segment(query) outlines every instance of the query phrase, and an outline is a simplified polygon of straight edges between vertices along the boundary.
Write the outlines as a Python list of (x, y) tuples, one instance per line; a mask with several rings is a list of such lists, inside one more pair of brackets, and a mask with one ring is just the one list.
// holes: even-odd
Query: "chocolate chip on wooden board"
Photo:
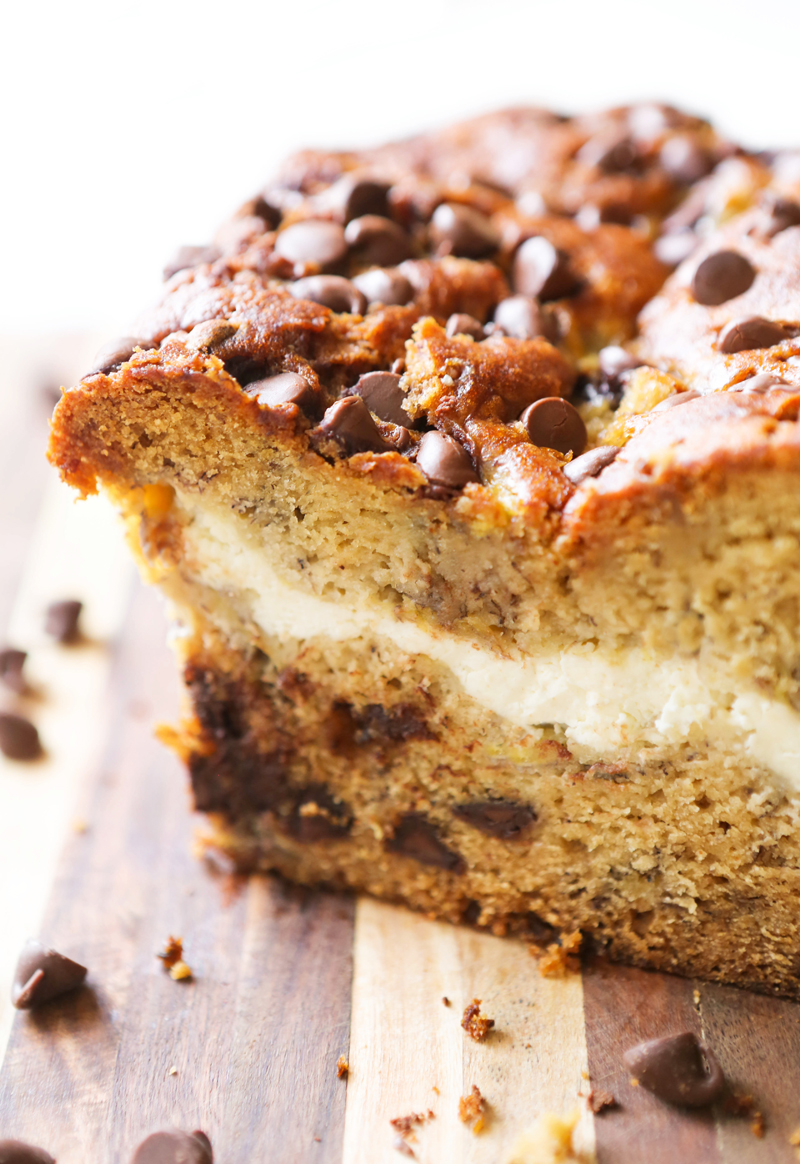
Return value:
[(61, 644), (68, 644), (76, 642), (80, 638), (79, 621), (83, 606), (81, 601), (73, 599), (65, 599), (50, 604), (47, 608), (45, 614), (45, 633)]
[(23, 761), (30, 761), (38, 759), (42, 754), (42, 747), (38, 732), (34, 724), (24, 717), (11, 713), (0, 713), (0, 752), (9, 759)]
[(367, 406), (359, 395), (342, 398), (328, 408), (315, 432), (320, 435), (336, 441), (346, 455), (369, 451), (384, 452), (391, 448), (381, 435), (373, 419)]
[(666, 1102), (684, 1107), (703, 1107), (714, 1103), (722, 1093), (725, 1081), (723, 1072), (713, 1052), (692, 1032), (684, 1032), (677, 1035), (652, 1040), (636, 1045), (624, 1053), (623, 1058), (626, 1067), (638, 1084)]
[(736, 251), (724, 250), (709, 255), (699, 263), (692, 277), (690, 286), (692, 294), (697, 303), (708, 306), (716, 306), (740, 295), (749, 289), (756, 277), (757, 272), (746, 258)]
[(14, 648), (8, 647), (0, 650), (0, 682), (9, 689), (17, 693), (21, 693), (26, 690), (26, 683), (23, 672), (24, 664), (27, 657), (27, 652)]
[(18, 1009), (30, 1009), (81, 986), (87, 976), (87, 968), (52, 949), (46, 947), (36, 940), (28, 940), (19, 957), (15, 971), (11, 995), (12, 1004)]
[(749, 316), (730, 321), (719, 334), (717, 341), (718, 350), (726, 355), (743, 351), (769, 348), (783, 342), (787, 337), (787, 333), (782, 325), (758, 316)]
[(362, 375), (351, 390), (353, 394), (361, 397), (369, 409), (382, 420), (398, 425), (405, 426), (411, 424), (412, 419), (404, 410), (405, 393), (401, 387), (401, 375), (391, 372), (376, 371)]
[(164, 1131), (155, 1133), (149, 1136), (138, 1146), (131, 1159), (131, 1164), (213, 1164), (213, 1152), (210, 1140), (206, 1134), (199, 1130), (191, 1133), (180, 1131)]
[(353, 284), (366, 298), (369, 307), (379, 303), (386, 306), (398, 305), (402, 306), (408, 304), (413, 298), (414, 292), (410, 282), (399, 270), (375, 268), (356, 276), (353, 280)]
[(515, 292), (544, 301), (563, 298), (573, 295), (580, 289), (581, 281), (572, 269), (569, 256), (544, 237), (536, 236), (524, 241), (517, 250), (513, 264), (512, 280)]
[(56, 1164), (56, 1159), (43, 1149), (14, 1139), (2, 1139), (0, 1143), (0, 1164)]
[(437, 431), (432, 431), (424, 434), (417, 448), (416, 463), (432, 484), (451, 489), (459, 489), (471, 482), (478, 482), (479, 478), (466, 451), (455, 439)]
[(587, 440), (586, 426), (578, 411), (567, 401), (559, 397), (546, 397), (535, 402), (526, 408), (520, 417), (520, 421), (526, 429), (533, 444), (542, 447), (553, 449), (563, 454), (571, 452), (577, 457), (585, 448)]
[(322, 271), (327, 271), (343, 261), (347, 254), (348, 249), (344, 229), (340, 224), (325, 220), (309, 219), (289, 225), (278, 234), (275, 245), (275, 253), (298, 267), (313, 266)]
[(471, 207), (458, 203), (444, 202), (437, 207), (431, 219), (431, 236), (439, 254), (452, 254), (463, 257), (476, 259), (485, 257), (496, 251), (500, 243), (500, 235), (496, 228), (488, 217)]
[(621, 450), (616, 446), (601, 446), (582, 454), (563, 466), (563, 471), (566, 477), (576, 486), (591, 478), (597, 477), (604, 469), (614, 461)]

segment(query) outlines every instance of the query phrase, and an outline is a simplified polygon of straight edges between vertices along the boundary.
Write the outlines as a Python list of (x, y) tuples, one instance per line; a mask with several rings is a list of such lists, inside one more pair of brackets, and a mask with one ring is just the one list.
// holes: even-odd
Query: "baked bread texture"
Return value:
[(706, 121), (652, 104), (573, 118), (516, 108), (398, 144), (356, 153), (300, 153), (204, 247), (184, 248), (167, 269), (163, 298), (56, 406), (49, 457), (81, 495), (104, 489), (121, 512), (143, 573), (168, 596), (187, 695), (187, 716), (172, 738), (188, 765), (197, 807), (211, 815), (215, 842), (244, 869), (274, 869), (296, 881), (363, 891), (448, 919), (547, 942), (576, 929), (615, 959), (800, 998), (800, 506), (800, 154), (752, 154), (720, 137)]

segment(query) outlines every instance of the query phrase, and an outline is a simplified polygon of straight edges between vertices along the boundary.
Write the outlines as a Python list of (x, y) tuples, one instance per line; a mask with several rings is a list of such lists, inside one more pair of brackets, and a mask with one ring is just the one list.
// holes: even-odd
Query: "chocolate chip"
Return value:
[(331, 311), (355, 314), (363, 314), (366, 309), (366, 297), (349, 279), (334, 275), (314, 275), (295, 281), (286, 288), (295, 298), (309, 300), (329, 308)]
[(202, 1131), (196, 1131), (190, 1134), (180, 1131), (168, 1131), (155, 1133), (147, 1137), (137, 1148), (131, 1160), (131, 1164), (213, 1164), (213, 1153), (210, 1141)]
[(294, 404), (303, 410), (312, 410), (318, 404), (318, 395), (314, 388), (298, 373), (286, 372), (251, 382), (245, 389), (247, 395), (255, 397), (258, 404), (267, 407), (275, 407), (282, 404)]
[(27, 689), (23, 671), (24, 664), (28, 654), (24, 651), (13, 648), (6, 648), (0, 651), (0, 681), (10, 690), (20, 693)]
[(681, 1034), (644, 1042), (626, 1051), (623, 1057), (625, 1066), (642, 1087), (668, 1103), (690, 1107), (700, 1107), (710, 1105), (721, 1095), (724, 1085), (724, 1074), (714, 1054), (690, 1031)]
[(601, 473), (603, 469), (613, 462), (620, 451), (620, 447), (612, 446), (601, 446), (582, 454), (563, 466), (563, 471), (566, 477), (576, 486), (588, 479), (596, 477)]
[(735, 251), (726, 250), (713, 253), (701, 261), (695, 271), (691, 281), (691, 290), (696, 302), (705, 305), (718, 305), (742, 294), (750, 288), (756, 276), (756, 271), (745, 257)]
[(467, 335), (478, 341), (484, 338), (484, 329), (479, 320), (466, 313), (456, 313), (449, 317), (446, 324), (446, 336), (451, 337), (457, 335)]
[(180, 247), (174, 256), (165, 266), (163, 270), (163, 280), (167, 280), (180, 271), (204, 264), (210, 264), (222, 256), (219, 248), (213, 245), (205, 246), (186, 246)]
[(336, 211), (345, 223), (366, 215), (386, 216), (388, 211), (388, 195), (391, 185), (378, 179), (345, 175), (326, 190), (323, 197), (325, 205)]
[(532, 297), (520, 294), (509, 297), (499, 302), (494, 312), (494, 321), (506, 335), (522, 339), (546, 338), (551, 343), (558, 339), (558, 327), (556, 321), (550, 312), (545, 309)]
[(546, 397), (528, 406), (519, 419), (527, 431), (532, 443), (540, 447), (550, 448), (564, 454), (571, 451), (576, 457), (583, 452), (587, 439), (586, 427), (578, 411), (568, 402), (559, 397)]
[(29, 1009), (75, 989), (83, 984), (87, 974), (87, 968), (34, 940), (29, 940), (25, 945), (18, 959), (13, 982), (11, 996), (12, 1004), (18, 1009)]
[(329, 270), (344, 260), (348, 250), (343, 228), (340, 224), (324, 220), (309, 219), (291, 225), (283, 229), (277, 236), (274, 253), (301, 268), (312, 266), (324, 271)]
[(376, 268), (356, 276), (352, 281), (360, 292), (365, 296), (369, 306), (376, 304), (391, 305), (405, 305), (413, 299), (414, 293), (412, 286), (408, 279), (398, 271)]
[(633, 219), (633, 213), (626, 207), (611, 204), (600, 206), (588, 203), (579, 209), (575, 216), (576, 223), (584, 231), (596, 230), (600, 225), (610, 223), (620, 225), (629, 226)]
[(500, 245), (500, 235), (488, 217), (471, 207), (457, 203), (442, 203), (435, 209), (431, 222), (431, 234), (440, 254), (451, 254), (471, 258), (480, 258), (492, 254)]
[(525, 240), (518, 249), (513, 262), (513, 287), (518, 293), (542, 300), (558, 299), (575, 294), (580, 288), (580, 281), (571, 268), (569, 256), (541, 235)]
[(774, 387), (783, 387), (788, 386), (788, 382), (770, 373), (763, 372), (755, 375), (738, 382), (729, 390), (747, 393), (762, 393)]
[(504, 800), (479, 801), (454, 806), (453, 812), (456, 817), (487, 835), (504, 840), (516, 840), (538, 817), (533, 808), (527, 805)]
[(736, 353), (742, 351), (768, 348), (780, 343), (788, 337), (785, 329), (779, 324), (757, 316), (751, 316), (730, 321), (720, 332), (717, 342), (718, 350), (726, 354)]
[(296, 803), (292, 814), (287, 823), (289, 833), (300, 843), (314, 843), (345, 838), (349, 833), (353, 822), (349, 808), (341, 802), (336, 801), (323, 785), (311, 785), (302, 791)]
[(47, 608), (45, 614), (45, 633), (60, 643), (64, 644), (73, 643), (79, 639), (79, 621), (83, 606), (82, 601), (66, 599), (52, 603)]
[(376, 215), (369, 214), (354, 219), (348, 223), (345, 232), (345, 238), (356, 260), (366, 265), (379, 265), (390, 266), (401, 262), (411, 256), (411, 242), (404, 230), (390, 219)]
[(787, 229), (800, 225), (800, 203), (781, 197), (776, 197), (768, 204), (769, 216), (765, 231), (766, 237), (773, 237)]
[(209, 320), (198, 324), (192, 329), (186, 342), (186, 347), (192, 350), (210, 350), (222, 344), (238, 330), (238, 324), (225, 320)]
[(690, 228), (677, 232), (663, 235), (654, 242), (653, 249), (656, 259), (668, 266), (677, 266), (692, 254), (700, 243), (696, 234)]
[(27, 761), (39, 758), (42, 753), (42, 749), (37, 729), (30, 721), (23, 717), (10, 713), (0, 713), (0, 750), (7, 758), (16, 760)]
[(361, 376), (351, 391), (363, 399), (369, 409), (382, 420), (398, 425), (405, 426), (411, 423), (411, 419), (404, 409), (405, 393), (400, 386), (401, 376), (391, 372), (370, 372)]
[(317, 432), (336, 441), (348, 455), (366, 451), (386, 452), (390, 447), (381, 435), (364, 401), (357, 395), (344, 398), (335, 402), (325, 413)]
[(667, 411), (696, 399), (700, 398), (701, 394), (696, 391), (690, 390), (674, 394), (658, 404), (650, 411), (653, 413), (658, 413)]
[(478, 482), (479, 478), (465, 449), (454, 439), (436, 430), (424, 434), (417, 448), (416, 464), (433, 484), (452, 489), (459, 489), (470, 482)]
[(612, 382), (618, 381), (622, 374), (633, 370), (642, 364), (641, 360), (623, 348), (617, 345), (610, 345), (601, 349), (598, 353), (598, 361), (600, 372), (607, 381)]
[(388, 840), (385, 847), (388, 851), (412, 858), (420, 863), (459, 873), (464, 871), (464, 863), (460, 855), (448, 848), (441, 839), (435, 827), (423, 814), (412, 812), (403, 816), (395, 830), (393, 837)]
[(100, 349), (95, 355), (92, 370), (89, 375), (101, 373), (107, 374), (129, 360), (136, 349), (149, 350), (158, 347), (158, 342), (142, 337), (135, 337), (127, 336), (111, 342)]
[(5, 1139), (0, 1141), (0, 1164), (56, 1164), (54, 1157), (44, 1150), (18, 1140)]
[(659, 161), (662, 168), (678, 183), (689, 185), (706, 176), (713, 167), (713, 159), (707, 150), (702, 147), (692, 134), (680, 134), (667, 139), (662, 146), (659, 155)]
[(577, 152), (576, 159), (581, 164), (597, 167), (607, 173), (616, 173), (628, 171), (638, 160), (639, 152), (635, 141), (629, 135), (613, 132), (599, 134), (589, 139)]

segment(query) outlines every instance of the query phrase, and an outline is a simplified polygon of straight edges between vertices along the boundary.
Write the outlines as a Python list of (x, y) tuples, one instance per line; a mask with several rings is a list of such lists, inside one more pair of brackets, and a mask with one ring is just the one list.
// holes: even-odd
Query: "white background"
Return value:
[(800, 0), (565, 0), (542, 3), (519, 0), (350, 0), (289, 0), (97, 2), (90, 0), (27, 2), (4, 14), (0, 87), (3, 174), (0, 183), (0, 328), (5, 332), (83, 329), (119, 334), (158, 292), (160, 268), (178, 244), (206, 242), (221, 219), (261, 185), (284, 154), (305, 145), (366, 144), (513, 102), (546, 103), (566, 112), (639, 98), (663, 98), (714, 117), (730, 135), (760, 146), (800, 143)]

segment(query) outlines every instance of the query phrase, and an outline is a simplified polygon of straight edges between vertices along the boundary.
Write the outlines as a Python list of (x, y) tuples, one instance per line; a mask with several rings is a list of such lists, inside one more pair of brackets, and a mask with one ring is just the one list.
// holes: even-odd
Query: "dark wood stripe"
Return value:
[[(344, 899), (292, 892), (263, 877), (237, 887), (191, 854), (196, 819), (189, 812), (185, 778), (177, 762), (152, 736), (153, 721), (176, 716), (174, 663), (164, 645), (165, 623), (155, 594), (138, 588), (114, 665), (112, 712), (98, 709), (99, 730), (109, 730), (103, 768), (88, 782), (83, 809), (89, 830), (69, 837), (43, 929), (43, 938), (89, 965), (93, 988), (53, 1002), (39, 1012), (17, 1016), (0, 1078), (0, 1130), (46, 1146), (62, 1164), (86, 1164), (86, 1160), (126, 1160), (143, 1135), (162, 1126), (202, 1127), (212, 1137), (216, 1157), (227, 1164), (248, 1164), (280, 1144), (279, 1160), (294, 1164), (341, 1160), (346, 1087), (336, 1076), (336, 1059), (348, 1050), (354, 907)], [(155, 956), (169, 934), (182, 935), (195, 982), (172, 982)]]

